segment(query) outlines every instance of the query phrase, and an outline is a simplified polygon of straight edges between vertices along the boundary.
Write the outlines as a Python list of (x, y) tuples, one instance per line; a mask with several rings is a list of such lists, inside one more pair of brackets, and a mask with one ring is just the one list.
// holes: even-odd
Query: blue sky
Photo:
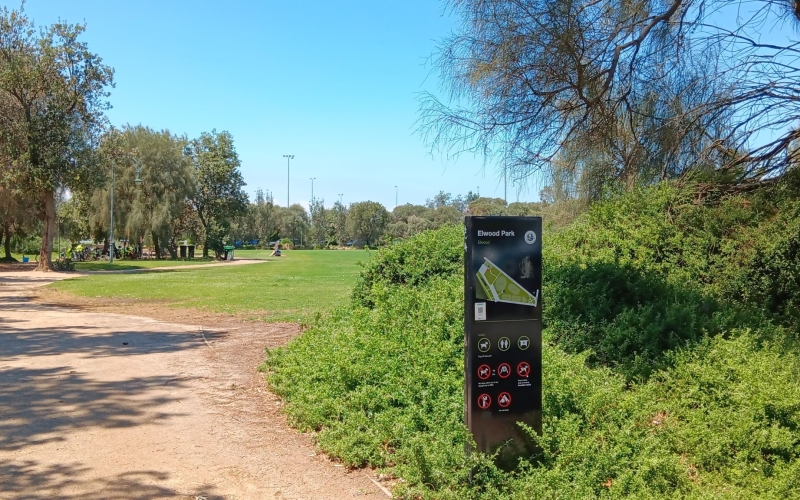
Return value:
[[(482, 195), (503, 197), (503, 185), (494, 165), (469, 155), (454, 160), (432, 155), (415, 130), (419, 91), (436, 91), (440, 84), (428, 61), (437, 43), (451, 31), (456, 20), (443, 14), (443, 4), (434, 0), (408, 0), (400, 2), (354, 0), (320, 1), (301, 0), (223, 1), (188, 1), (26, 0), (25, 11), (40, 27), (60, 19), (88, 24), (83, 40), (116, 71), (108, 116), (114, 125), (140, 124), (194, 137), (206, 130), (227, 130), (233, 134), (250, 194), (258, 188), (272, 191), (278, 204), (287, 204), (286, 154), (295, 154), (291, 164), (291, 202), (307, 204), (311, 196), (311, 177), (316, 177), (313, 194), (330, 206), (342, 192), (345, 204), (369, 199), (393, 209), (397, 184), (400, 203), (422, 203), (440, 190), (459, 195), (479, 188)], [(520, 195), (521, 202), (538, 199), (538, 186), (532, 186)], [(518, 199), (509, 186), (509, 202)], [(17, 2), (3, 2), (9, 7), (19, 7)]]

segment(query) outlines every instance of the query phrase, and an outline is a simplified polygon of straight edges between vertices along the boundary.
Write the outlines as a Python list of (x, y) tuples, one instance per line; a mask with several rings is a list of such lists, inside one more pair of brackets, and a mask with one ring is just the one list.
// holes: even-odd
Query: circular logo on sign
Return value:
[(503, 363), (498, 366), (497, 373), (501, 378), (508, 378), (511, 374), (511, 366), (507, 363)]
[(479, 407), (480, 408), (484, 410), (488, 409), (490, 407), (491, 403), (491, 397), (487, 394), (481, 394), (478, 398), (477, 402)]
[(502, 337), (498, 342), (498, 346), (501, 351), (505, 351), (509, 350), (511, 344), (509, 339), (507, 338), (509, 337)]
[(517, 372), (520, 377), (527, 377), (530, 375), (531, 369), (529, 363), (528, 363), (524, 361), (519, 363), (517, 368)]
[(534, 231), (527, 231), (524, 236), (525, 242), (529, 244), (534, 244), (536, 241), (536, 235)]
[(490, 378), (491, 374), (491, 369), (489, 365), (483, 364), (478, 369), (478, 377), (482, 380), (486, 380)]

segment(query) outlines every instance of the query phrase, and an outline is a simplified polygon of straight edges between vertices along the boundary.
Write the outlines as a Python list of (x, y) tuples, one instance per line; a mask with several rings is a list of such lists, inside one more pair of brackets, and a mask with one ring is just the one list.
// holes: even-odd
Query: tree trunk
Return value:
[(46, 188), (42, 193), (44, 205), (44, 225), (38, 265), (35, 271), (53, 271), (52, 254), (53, 241), (56, 230), (56, 216), (54, 191)]
[(161, 249), (158, 236), (154, 233), (156, 232), (151, 232), (153, 243), (154, 248), (156, 256), (156, 259), (160, 260), (162, 258), (161, 255)]
[(171, 240), (167, 247), (167, 251), (168, 250), (170, 254), (170, 258), (174, 260), (178, 259), (178, 257), (177, 248), (175, 244), (174, 240), (175, 239)]
[(12, 258), (10, 248), (10, 240), (11, 232), (8, 226), (0, 230), (0, 238), (3, 242), (3, 246), (5, 254), (5, 260), (11, 261)]

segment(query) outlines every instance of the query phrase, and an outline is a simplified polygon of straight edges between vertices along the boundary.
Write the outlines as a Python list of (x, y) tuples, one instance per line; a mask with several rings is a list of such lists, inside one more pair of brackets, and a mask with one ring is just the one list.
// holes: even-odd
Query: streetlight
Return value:
[(312, 195), (311, 200), (312, 206), (314, 203), (314, 180), (317, 178), (310, 178), (311, 182), (311, 193)]
[(396, 199), (395, 208), (397, 208), (398, 204), (398, 187), (399, 186), (395, 185), (396, 193)]
[(282, 156), (286, 158), (287, 158), (287, 209), (290, 205), (290, 200), (289, 202), (290, 194), (289, 188), (290, 174), (289, 163), (291, 159), (293, 159), (295, 155), (288, 155), (286, 154)]

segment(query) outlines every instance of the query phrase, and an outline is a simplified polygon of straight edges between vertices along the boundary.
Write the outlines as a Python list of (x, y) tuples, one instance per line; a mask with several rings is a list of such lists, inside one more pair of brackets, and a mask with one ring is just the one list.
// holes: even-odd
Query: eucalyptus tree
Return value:
[(232, 135), (225, 131), (218, 133), (214, 130), (210, 133), (203, 132), (200, 137), (189, 142), (185, 150), (194, 170), (197, 186), (190, 200), (202, 225), (203, 256), (208, 257), (209, 249), (213, 249), (218, 256), (223, 250), (223, 240), (227, 236), (231, 223), (235, 218), (244, 214), (247, 208), (247, 196), (243, 189), (245, 185), (240, 169), (240, 161), (234, 147)]
[(579, 0), (564, 2), (545, 0), (449, 0), (448, 5), (462, 21), (454, 34), (441, 43), (435, 59), (448, 101), (427, 93), (421, 98), (421, 130), (431, 147), (454, 153), (468, 151), (494, 158), (518, 180), (540, 171), (550, 171), (557, 161), (586, 181), (586, 190), (597, 192), (595, 186), (613, 178), (626, 186), (694, 174), (697, 169), (735, 172), (734, 183), (741, 185), (771, 181), (794, 164), (792, 144), (800, 135), (795, 124), (800, 113), (800, 44), (794, 35), (774, 43), (761, 43), (758, 36), (786, 18), (798, 20), (797, 2), (786, 0)]
[(80, 40), (86, 25), (58, 22), (40, 30), (35, 29), (33, 22), (21, 10), (10, 10), (3, 7), (0, 11), (0, 101), (4, 110), (0, 119), (0, 146), (3, 156), (12, 162), (4, 175), (36, 202), (43, 222), (42, 244), (40, 250), (38, 270), (52, 270), (51, 251), (56, 228), (55, 194), (64, 187), (73, 191), (86, 190), (103, 181), (102, 156), (99, 150), (101, 134), (104, 128), (107, 88), (113, 85), (113, 71)]

